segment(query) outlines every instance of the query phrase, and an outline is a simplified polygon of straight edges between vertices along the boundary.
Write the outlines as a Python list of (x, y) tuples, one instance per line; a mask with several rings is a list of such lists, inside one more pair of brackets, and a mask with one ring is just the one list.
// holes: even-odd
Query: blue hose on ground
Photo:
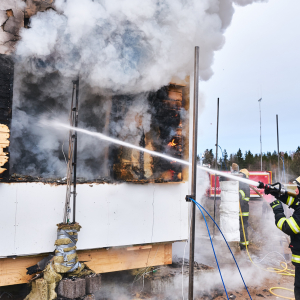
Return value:
[(218, 268), (219, 272), (222, 282), (227, 298), (229, 300), (228, 294), (226, 289), (224, 281), (222, 275), (219, 265), (215, 251), (212, 240), (208, 226), (205, 216), (202, 211), (200, 207), (201, 206), (198, 206), (196, 201), (193, 200), (194, 203), (196, 204), (200, 211), (203, 217), (206, 224), (207, 229), (209, 236), (211, 244), (214, 254), (215, 258)]
[[(199, 209), (203, 216), (204, 216), (202, 211), (201, 208), (204, 210), (214, 223), (216, 225), (222, 236), (227, 245), (228, 249), (229, 249), (232, 256), (234, 260), (239, 272), (245, 287), (250, 298), (252, 300), (252, 298), (247, 287), (236, 260), (228, 243), (224, 235), (219, 227), (215, 221), (202, 205), (194, 200), (195, 199), (190, 198), (196, 205)], [(207, 223), (205, 217), (204, 218), (207, 227)], [(208, 227), (207, 228), (208, 230)]]

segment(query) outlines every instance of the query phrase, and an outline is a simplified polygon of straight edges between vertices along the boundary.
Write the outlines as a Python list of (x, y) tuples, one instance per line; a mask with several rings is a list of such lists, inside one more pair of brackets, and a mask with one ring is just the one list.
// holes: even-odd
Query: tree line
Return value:
[[(263, 153), (262, 158), (262, 171), (272, 171), (275, 177), (280, 180), (284, 180), (284, 174), (287, 181), (291, 181), (300, 175), (300, 146), (295, 151), (291, 151), (290, 153), (285, 152), (280, 152), (280, 173), (278, 178), (278, 156), (276, 151)], [(225, 148), (222, 152), (218, 150), (218, 161), (217, 168), (220, 170), (226, 170), (230, 171), (230, 167), (233, 163), (237, 163), (240, 169), (246, 168), (250, 171), (261, 171), (261, 154), (254, 154), (249, 150), (243, 154), (240, 147), (237, 152), (229, 155)], [(212, 166), (210, 167), (215, 169), (215, 156), (212, 149), (206, 149), (203, 154), (202, 157), (198, 156), (198, 159), (202, 161), (203, 164)]]

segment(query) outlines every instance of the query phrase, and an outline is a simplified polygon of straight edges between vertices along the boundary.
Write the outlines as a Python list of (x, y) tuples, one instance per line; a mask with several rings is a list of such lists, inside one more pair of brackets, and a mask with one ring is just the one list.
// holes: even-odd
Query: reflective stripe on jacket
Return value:
[(298, 234), (300, 232), (300, 228), (299, 226), (293, 217), (288, 218), (284, 217), (283, 217), (281, 218), (280, 218), (276, 225), (281, 231), (285, 221), (287, 223), (286, 226), (288, 226), (292, 231), (294, 234)]
[(242, 212), (242, 214), (240, 212), (239, 215), (240, 217), (242, 215), (243, 217), (248, 216), (249, 216), (249, 212)]
[(290, 207), (294, 209), (294, 213), (290, 218), (286, 218), (284, 212), (277, 212), (275, 215), (275, 223), (278, 228), (285, 233), (291, 237), (291, 242), (289, 246), (292, 252), (292, 263), (295, 265), (300, 266), (300, 206), (299, 208), (300, 195), (294, 198), (285, 194), (279, 197), (278, 199)]
[(249, 241), (246, 241), (246, 243), (245, 242), (241, 242), (239, 243), (245, 246), (246, 245), (248, 246), (249, 245)]

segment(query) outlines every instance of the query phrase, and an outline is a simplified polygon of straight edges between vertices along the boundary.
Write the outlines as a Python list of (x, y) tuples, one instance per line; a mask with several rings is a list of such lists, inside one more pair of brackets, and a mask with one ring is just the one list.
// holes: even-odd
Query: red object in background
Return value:
[[(249, 174), (249, 179), (257, 182), (260, 181), (264, 183), (265, 184), (272, 183), (272, 172), (270, 171), (265, 172), (259, 171), (250, 171)], [(215, 189), (215, 175), (210, 174), (210, 188), (207, 192), (208, 197), (214, 197)], [(264, 193), (264, 189), (257, 189), (264, 197), (268, 202), (272, 202), (273, 200), (273, 196), (271, 195), (265, 195)], [(216, 196), (220, 197), (221, 190), (219, 180), (219, 176), (217, 176), (216, 187)], [(250, 197), (260, 197), (251, 188), (250, 190)], [(225, 171), (224, 173), (230, 173), (229, 171)]]

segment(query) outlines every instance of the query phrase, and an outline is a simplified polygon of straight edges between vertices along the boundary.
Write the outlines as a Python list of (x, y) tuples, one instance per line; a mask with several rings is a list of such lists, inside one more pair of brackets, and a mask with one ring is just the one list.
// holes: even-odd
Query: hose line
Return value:
[[(229, 249), (232, 256), (234, 260), (239, 272), (245, 287), (250, 298), (252, 300), (252, 298), (244, 280), (243, 276), (242, 275), (239, 267), (231, 249), (224, 235), (219, 227), (215, 221), (212, 217), (202, 205), (194, 200), (195, 199), (190, 198), (196, 205), (198, 207), (202, 214), (204, 216), (201, 210), (201, 208), (203, 209), (214, 223), (220, 232), (223, 238), (227, 245), (228, 249)], [(206, 223), (206, 219), (204, 217), (205, 221)], [(208, 230), (208, 227), (207, 228)], [(211, 242), (212, 244), (212, 241)]]
[(209, 229), (205, 216), (202, 211), (200, 207), (200, 206), (197, 205), (198, 204), (197, 202), (193, 200), (194, 204), (195, 203), (199, 209), (203, 217), (206, 224), (207, 229), (209, 236), (211, 244), (215, 258), (218, 268), (219, 272), (222, 282), (227, 298), (229, 300), (228, 294), (226, 289), (224, 281), (222, 275), (217, 258), (213, 244)]

